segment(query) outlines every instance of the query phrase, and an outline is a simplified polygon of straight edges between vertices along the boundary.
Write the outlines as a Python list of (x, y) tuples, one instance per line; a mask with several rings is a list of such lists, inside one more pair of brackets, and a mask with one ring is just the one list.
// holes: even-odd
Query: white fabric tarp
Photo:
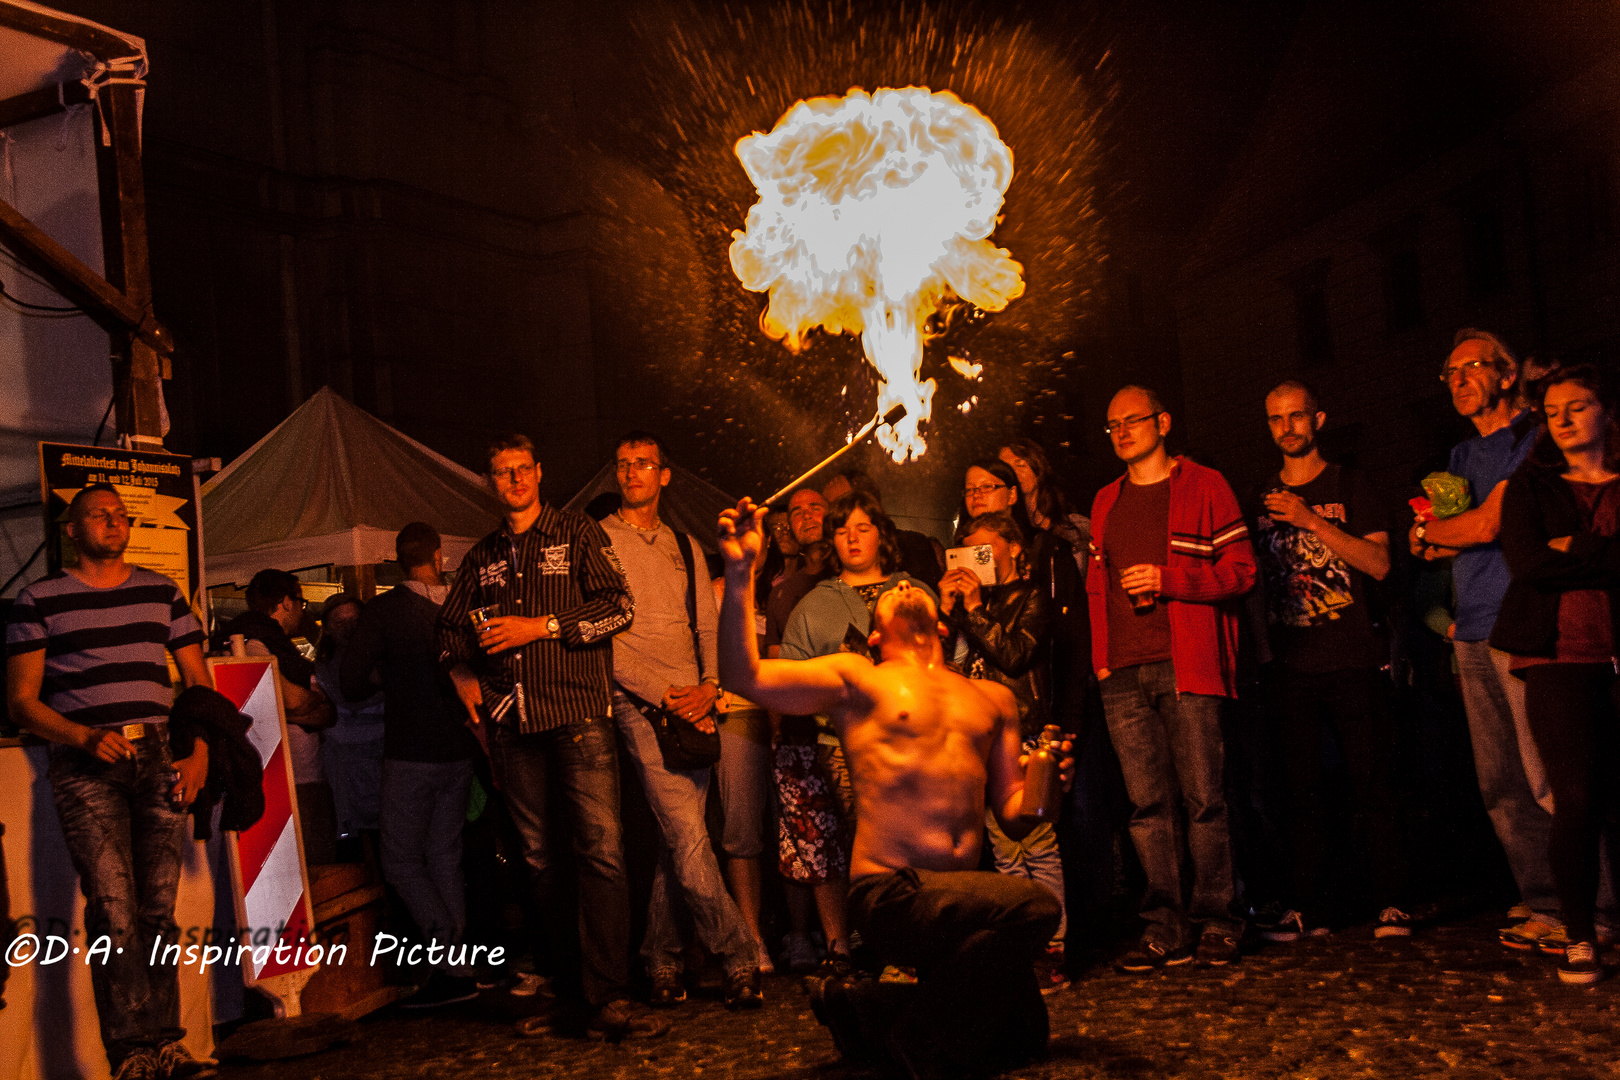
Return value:
[[(706, 553), (717, 553), (717, 523), (720, 511), (736, 505), (737, 500), (678, 464), (671, 464), (671, 482), (660, 497), (659, 514), (662, 521), (674, 529), (691, 534)], [(587, 505), (599, 495), (618, 492), (614, 461), (609, 461), (591, 481), (566, 504), (567, 509), (584, 512)]]
[(500, 513), (493, 497), (478, 475), (415, 441), (347, 401), (325, 387), (203, 487), (203, 527), (207, 585), (244, 584), (261, 568), (293, 570), (322, 565), (367, 565), (394, 559), (394, 537), (405, 524), (418, 520), (433, 525), (441, 534), (447, 568), (455, 565), (475, 541), (495, 528)]

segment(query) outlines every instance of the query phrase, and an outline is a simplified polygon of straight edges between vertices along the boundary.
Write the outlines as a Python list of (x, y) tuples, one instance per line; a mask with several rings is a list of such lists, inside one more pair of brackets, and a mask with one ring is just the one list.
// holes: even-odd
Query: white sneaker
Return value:
[(1373, 932), (1375, 938), (1410, 937), (1412, 933), (1412, 916), (1398, 908), (1391, 906), (1383, 909), (1378, 918), (1378, 923)]

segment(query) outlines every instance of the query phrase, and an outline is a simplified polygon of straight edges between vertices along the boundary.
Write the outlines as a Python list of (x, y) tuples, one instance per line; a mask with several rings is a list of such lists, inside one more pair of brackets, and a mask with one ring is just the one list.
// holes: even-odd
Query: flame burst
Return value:
[(898, 425), (879, 427), (878, 439), (898, 463), (927, 450), (917, 425), (929, 417), (936, 383), (918, 379), (931, 316), (960, 299), (987, 311), (999, 311), (1023, 293), (1022, 266), (989, 240), (1013, 174), (1012, 154), (989, 119), (951, 92), (909, 87), (802, 100), (788, 110), (769, 134), (755, 133), (739, 140), (734, 150), (760, 196), (729, 248), (732, 268), (747, 290), (770, 293), (760, 327), (796, 354), (817, 325), (831, 334), (860, 333), (865, 356), (880, 376), (878, 413), (904, 403), (908, 412)]

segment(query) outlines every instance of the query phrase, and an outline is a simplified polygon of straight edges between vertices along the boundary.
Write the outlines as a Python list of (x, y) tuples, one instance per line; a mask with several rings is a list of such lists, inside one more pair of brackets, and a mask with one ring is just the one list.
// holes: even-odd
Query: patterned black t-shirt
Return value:
[[(1383, 666), (1383, 647), (1367, 606), (1367, 577), (1331, 551), (1318, 536), (1266, 515), (1262, 496), (1258, 501), (1255, 544), (1264, 579), (1270, 642), (1274, 658), (1297, 670), (1317, 672)], [(1318, 514), (1356, 538), (1389, 530), (1382, 506), (1355, 472), (1330, 464), (1308, 484), (1288, 488), (1277, 475), (1264, 490), (1285, 489), (1298, 495)]]

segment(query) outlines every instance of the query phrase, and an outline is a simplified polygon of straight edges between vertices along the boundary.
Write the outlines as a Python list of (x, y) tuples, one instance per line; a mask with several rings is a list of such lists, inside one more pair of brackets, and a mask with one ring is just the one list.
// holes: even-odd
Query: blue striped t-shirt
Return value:
[(203, 632), (175, 582), (166, 576), (134, 566), (124, 584), (106, 589), (92, 587), (69, 573), (58, 571), (22, 589), (8, 615), (6, 629), (7, 657), (43, 650), (46, 656), (41, 701), (68, 719), (94, 728), (167, 718), (174, 696), (164, 653), (204, 642)]

